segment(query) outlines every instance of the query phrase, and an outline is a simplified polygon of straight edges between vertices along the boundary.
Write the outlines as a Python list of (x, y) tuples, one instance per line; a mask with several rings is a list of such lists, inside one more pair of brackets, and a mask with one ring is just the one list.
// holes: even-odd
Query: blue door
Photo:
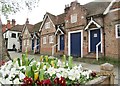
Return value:
[(60, 51), (64, 50), (64, 35), (60, 35)]
[(34, 39), (32, 39), (32, 50), (34, 50)]
[[(90, 33), (90, 51), (92, 52), (96, 52), (96, 46), (101, 40), (101, 34), (100, 36), (101, 32), (100, 34), (100, 29), (95, 29), (97, 30), (91, 30)], [(99, 51), (101, 51), (101, 44), (98, 48)]]
[(71, 33), (70, 38), (70, 45), (71, 43), (70, 48), (70, 54), (73, 56), (81, 56), (81, 32), (77, 32), (79, 33)]

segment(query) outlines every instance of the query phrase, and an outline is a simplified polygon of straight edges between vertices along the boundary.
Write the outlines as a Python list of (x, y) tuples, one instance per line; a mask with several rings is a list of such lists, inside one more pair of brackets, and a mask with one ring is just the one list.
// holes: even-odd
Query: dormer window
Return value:
[(77, 21), (77, 14), (72, 14), (71, 17), (71, 23), (76, 23)]
[(48, 23), (45, 23), (45, 29), (51, 28), (50, 27), (50, 22), (46, 22)]

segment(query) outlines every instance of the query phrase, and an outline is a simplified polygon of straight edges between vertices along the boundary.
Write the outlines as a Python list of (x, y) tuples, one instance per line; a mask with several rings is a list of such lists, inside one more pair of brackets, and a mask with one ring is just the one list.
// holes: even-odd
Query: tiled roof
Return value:
[(104, 14), (103, 13), (106, 9), (110, 3), (111, 2), (91, 2), (89, 3), (84, 5), (85, 8), (87, 9), (88, 15), (89, 16), (100, 14)]
[(47, 12), (46, 14), (48, 14), (53, 23), (56, 24), (56, 16), (52, 14)]
[(23, 25), (16, 25), (9, 30), (11, 31), (15, 31), (22, 32), (23, 29)]
[(33, 32), (38, 32), (42, 23), (43, 22), (38, 22), (40, 23), (35, 24), (33, 28)]
[(31, 24), (26, 24), (26, 28), (27, 27), (29, 32), (32, 33), (34, 32), (33, 27), (35, 26)]
[(62, 14), (56, 16), (58, 17), (56, 19), (57, 23), (55, 24), (61, 24), (65, 22), (65, 13)]

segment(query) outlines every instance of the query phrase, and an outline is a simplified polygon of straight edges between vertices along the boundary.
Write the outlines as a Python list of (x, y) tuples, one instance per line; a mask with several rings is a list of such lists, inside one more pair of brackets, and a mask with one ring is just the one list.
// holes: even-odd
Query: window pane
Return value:
[(118, 35), (120, 38), (120, 25), (118, 25)]
[(53, 39), (54, 41), (53, 37), (54, 36), (49, 36), (49, 43), (53, 43)]
[(43, 37), (43, 44), (46, 44), (46, 37)]
[(12, 38), (16, 38), (16, 34), (14, 33), (12, 33), (11, 36)]
[(73, 14), (72, 16), (71, 14), (71, 23), (73, 23), (77, 22), (77, 14)]

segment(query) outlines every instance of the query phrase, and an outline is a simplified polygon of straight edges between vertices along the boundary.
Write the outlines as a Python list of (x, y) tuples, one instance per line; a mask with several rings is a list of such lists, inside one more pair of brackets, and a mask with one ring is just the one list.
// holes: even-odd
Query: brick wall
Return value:
[(105, 47), (106, 51), (105, 49), (106, 53), (106, 56), (108, 56), (116, 58), (118, 57), (118, 39), (116, 38), (115, 25), (118, 24), (118, 19), (119, 21), (118, 16), (118, 11), (116, 11), (114, 12), (109, 13), (105, 16), (104, 21), (105, 35)]
[[(56, 38), (55, 34), (54, 34), (56, 30), (53, 24), (48, 17), (47, 17), (43, 25), (41, 32), (41, 43), (40, 52), (41, 54), (45, 54), (52, 55), (52, 47), (55, 43), (56, 45)], [(50, 22), (50, 28), (46, 29), (45, 28), (45, 23), (48, 23), (46, 22)], [(53, 36), (53, 43), (49, 43), (49, 36)], [(46, 44), (43, 44), (43, 37), (46, 37)], [(57, 51), (55, 50), (54, 50), (55, 52)]]

